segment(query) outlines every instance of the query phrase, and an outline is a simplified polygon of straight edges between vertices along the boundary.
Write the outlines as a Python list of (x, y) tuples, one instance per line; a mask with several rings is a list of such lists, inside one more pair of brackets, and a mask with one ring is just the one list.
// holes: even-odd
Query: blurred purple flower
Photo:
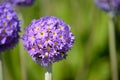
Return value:
[(28, 52), (35, 62), (39, 63), (42, 66), (47, 66), (48, 64), (52, 64), (52, 63), (63, 59), (66, 58), (67, 55), (66, 52), (71, 49), (72, 45), (74, 42), (74, 37), (70, 30), (70, 29), (69, 25), (67, 25), (60, 19), (52, 16), (48, 16), (46, 17), (42, 17), (41, 19), (37, 20), (33, 20), (31, 24), (30, 24), (28, 28), (25, 29), (26, 31), (24, 35), (23, 36), (23, 43), (25, 47), (28, 51)]
[(34, 0), (5, 0), (5, 1), (10, 3), (14, 5), (21, 6), (28, 6), (33, 4)]
[(12, 8), (10, 4), (8, 4), (2, 3), (4, 4), (0, 4), (0, 52), (4, 51), (4, 50), (13, 48), (16, 44), (18, 41), (19, 37), (18, 32), (20, 32), (20, 21), (19, 21), (16, 13), (13, 8)]
[(95, 0), (96, 5), (101, 9), (107, 12), (111, 12), (111, 11), (115, 13), (116, 14), (120, 12), (120, 0)]

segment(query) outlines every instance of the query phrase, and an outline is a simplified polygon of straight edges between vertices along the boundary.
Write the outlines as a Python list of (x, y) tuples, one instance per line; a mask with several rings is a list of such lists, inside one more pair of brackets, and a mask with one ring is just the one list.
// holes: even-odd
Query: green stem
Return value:
[[(20, 58), (20, 62), (21, 66), (20, 64), (21, 68), (21, 72), (22, 80), (27, 80), (28, 76), (27, 78), (27, 73), (26, 64), (25, 53), (24, 55), (25, 51), (23, 47), (22, 40), (21, 38), (19, 42), (19, 48)], [(21, 31), (20, 35), (23, 35), (24, 29), (24, 14), (23, 16), (24, 13), (21, 12), (23, 12), (22, 8), (19, 8), (15, 7), (18, 12), (19, 19), (23, 22), (22, 23), (21, 27), (22, 27), (23, 27), (23, 28), (21, 28)]]
[(2, 60), (2, 54), (0, 52), (0, 80), (4, 80), (3, 76), (4, 77), (3, 67)]
[(26, 68), (26, 64), (25, 60), (26, 62), (25, 58), (24, 51), (21, 39), (19, 43), (21, 44), (19, 44), (20, 48), (20, 58), (21, 68), (22, 76), (22, 80), (27, 80), (27, 73), (26, 70), (27, 72)]
[(44, 68), (46, 69), (45, 74), (45, 80), (52, 80), (52, 64), (51, 64), (46, 67)]
[(115, 28), (113, 19), (114, 17), (114, 15), (111, 11), (109, 14), (109, 48), (110, 56), (111, 68), (112, 76), (112, 80), (118, 80), (118, 72), (117, 59), (116, 49), (115, 38)]
[[(26, 64), (25, 60), (26, 61), (24, 53), (25, 53), (22, 43), (22, 41), (21, 39), (19, 43), (20, 51), (20, 58), (21, 68), (22, 76), (22, 80), (27, 80), (27, 75)], [(22, 11), (22, 10), (19, 11), (19, 16), (22, 22), (22, 27), (23, 27), (25, 26), (24, 25), (24, 19), (22, 14), (20, 11)], [(24, 31), (23, 28), (21, 29), (21, 35), (22, 35)]]

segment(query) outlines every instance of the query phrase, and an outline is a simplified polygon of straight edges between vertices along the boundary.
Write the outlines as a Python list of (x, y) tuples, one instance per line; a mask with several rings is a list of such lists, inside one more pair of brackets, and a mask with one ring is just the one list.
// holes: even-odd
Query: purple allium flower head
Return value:
[(16, 13), (13, 8), (12, 8), (10, 4), (8, 4), (2, 3), (4, 4), (0, 4), (0, 52), (4, 51), (4, 50), (13, 48), (16, 44), (18, 41), (19, 37), (18, 32), (20, 32), (20, 21), (19, 21)]
[(28, 6), (33, 4), (34, 0), (6, 0), (6, 2), (8, 2), (14, 5), (21, 6)]
[(112, 11), (116, 14), (120, 13), (120, 0), (95, 0), (96, 5), (101, 9), (107, 12), (111, 12)]
[(28, 28), (25, 29), (26, 31), (24, 35), (23, 36), (23, 43), (25, 47), (28, 51), (28, 53), (29, 53), (31, 57), (32, 55), (33, 60), (42, 66), (46, 66), (53, 63), (54, 62), (61, 60), (65, 58), (66, 58), (67, 54), (66, 52), (71, 49), (72, 45), (74, 42), (74, 37), (70, 30), (70, 29), (69, 25), (65, 24), (61, 19), (51, 16), (46, 16), (48, 17), (42, 17), (41, 19), (37, 20), (33, 20), (31, 24), (30, 24)]

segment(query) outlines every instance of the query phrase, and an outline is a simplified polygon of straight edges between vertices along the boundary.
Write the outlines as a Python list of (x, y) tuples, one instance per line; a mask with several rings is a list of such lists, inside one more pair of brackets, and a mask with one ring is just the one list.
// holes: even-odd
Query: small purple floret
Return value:
[(74, 37), (70, 30), (70, 29), (69, 25), (65, 24), (61, 19), (51, 16), (46, 16), (48, 17), (42, 17), (41, 19), (37, 20), (33, 20), (31, 24), (30, 24), (28, 28), (25, 29), (26, 31), (24, 35), (23, 36), (23, 43), (25, 47), (28, 51), (28, 52), (35, 62), (39, 63), (42, 66), (47, 66), (52, 63), (63, 59), (66, 58), (67, 54), (66, 52), (71, 49), (72, 45), (74, 42)]
[(34, 0), (6, 0), (6, 2), (8, 2), (14, 5), (19, 6), (28, 6), (33, 4), (34, 2)]
[(4, 4), (0, 4), (0, 52), (4, 51), (4, 50), (13, 48), (17, 43), (19, 38), (18, 32), (20, 32), (20, 21), (19, 21), (16, 13), (13, 8), (12, 8), (10, 4), (8, 4), (2, 3)]
[(120, 13), (120, 0), (95, 0), (96, 5), (101, 9), (107, 12), (108, 12), (112, 11), (116, 14)]

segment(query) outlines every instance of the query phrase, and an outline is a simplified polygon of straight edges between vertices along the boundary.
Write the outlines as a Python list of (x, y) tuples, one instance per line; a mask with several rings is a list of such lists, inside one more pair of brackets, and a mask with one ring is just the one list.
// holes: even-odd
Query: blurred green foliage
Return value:
[[(68, 57), (64, 60), (57, 62), (53, 64), (53, 80), (111, 80), (110, 60), (109, 59), (108, 38), (108, 16), (105, 12), (98, 9), (94, 3), (94, 0), (35, 0), (35, 1), (34, 5), (26, 7), (25, 6), (21, 7), (17, 7), (15, 8), (20, 18), (22, 23), (23, 23), (21, 27), (21, 36), (24, 32), (24, 28), (28, 26), (31, 22), (34, 19), (38, 19), (43, 16), (54, 16), (58, 17), (62, 19), (68, 24), (71, 26), (71, 29), (76, 39), (72, 49), (68, 52)], [(27, 52), (24, 48), (20, 39), (20, 43), (13, 49), (5, 52), (3, 56), (4, 62), (4, 72), (5, 80), (44, 80), (44, 67), (39, 66), (39, 65), (32, 60), (31, 56), (29, 56)], [(119, 47), (120, 41), (119, 43), (120, 37), (119, 39), (120, 33), (120, 29), (119, 22), (120, 18), (118, 17), (117, 16), (115, 20), (116, 24), (116, 36), (118, 64), (120, 64), (120, 45)], [(120, 72), (120, 65), (119, 67), (119, 74)]]

